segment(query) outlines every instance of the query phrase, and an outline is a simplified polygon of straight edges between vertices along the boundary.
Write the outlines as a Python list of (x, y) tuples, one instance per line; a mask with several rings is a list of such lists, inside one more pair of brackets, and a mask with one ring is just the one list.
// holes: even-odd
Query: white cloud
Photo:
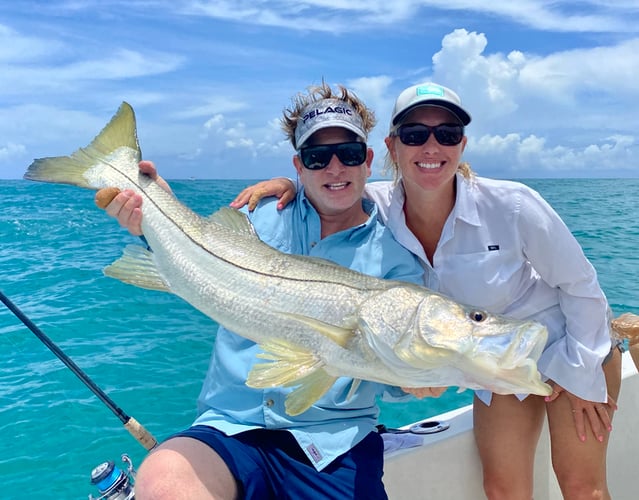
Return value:
[(520, 129), (554, 130), (558, 127), (592, 129), (598, 130), (615, 123), (622, 127), (639, 128), (639, 117), (626, 103), (639, 97), (639, 87), (634, 84), (633, 74), (639, 71), (639, 38), (612, 45), (586, 49), (559, 51), (546, 56), (513, 51), (508, 54), (499, 53), (483, 54), (488, 44), (486, 35), (459, 29), (443, 37), (442, 49), (433, 56), (433, 72), (431, 76), (434, 80), (451, 86), (457, 90), (473, 116), (472, 129), (481, 132)]
[(436, 18), (447, 11), (484, 14), (496, 18), (505, 18), (512, 22), (535, 29), (562, 32), (623, 32), (636, 33), (639, 29), (631, 14), (636, 14), (636, 2), (580, 2), (589, 4), (577, 9), (574, 1), (567, 0), (551, 2), (540, 0), (520, 0), (509, 2), (478, 2), (474, 0), (395, 0), (391, 2), (384, 0), (303, 0), (292, 2), (288, 0), (196, 0), (176, 4), (177, 10), (186, 15), (205, 15), (214, 18), (266, 26), (281, 27), (296, 30), (344, 33), (371, 28), (371, 22), (378, 26), (388, 26), (427, 16), (432, 17), (431, 24), (437, 24)]
[(0, 147), (0, 163), (11, 160), (14, 158), (18, 158), (24, 154), (26, 150), (25, 146), (21, 144), (8, 143), (5, 145)]
[(486, 135), (479, 138), (469, 140), (466, 157), (473, 164), (477, 163), (481, 168), (491, 168), (491, 161), (498, 157), (500, 162), (507, 162), (507, 166), (513, 175), (525, 173), (543, 177), (545, 175), (554, 176), (560, 173), (565, 175), (574, 170), (576, 164), (583, 168), (590, 169), (592, 174), (603, 175), (607, 172), (616, 173), (635, 170), (637, 166), (632, 162), (636, 156), (637, 142), (632, 136), (612, 136), (604, 138), (597, 144), (575, 147), (568, 147), (563, 145), (549, 146), (546, 139), (534, 135), (524, 136), (514, 133), (503, 136), (494, 136)]
[[(8, 108), (0, 108), (0, 137), (23, 137), (24, 141), (9, 140), (9, 142), (24, 144), (31, 152), (35, 144), (50, 146), (64, 141), (64, 137), (68, 135), (75, 135), (86, 136), (87, 142), (92, 138), (90, 131), (95, 130), (96, 134), (104, 124), (101, 120), (86, 112), (73, 110), (62, 110), (54, 106), (25, 104)], [(66, 154), (59, 146), (49, 151), (49, 155)]]
[(57, 40), (44, 38), (36, 36), (28, 36), (22, 34), (8, 26), (0, 24), (0, 64), (17, 62), (23, 64), (32, 61), (41, 60), (54, 50), (58, 50), (63, 46)]
[(180, 66), (182, 58), (178, 56), (151, 51), (142, 52), (126, 49), (117, 49), (111, 53), (101, 58), (90, 60), (84, 60), (61, 67), (56, 72), (61, 79), (66, 80), (88, 79), (92, 80), (97, 79), (102, 80), (107, 79), (122, 79), (156, 75), (173, 71)]
[(504, 18), (518, 24), (539, 30), (562, 32), (628, 32), (635, 33), (639, 30), (628, 14), (636, 10), (636, 5), (625, 5), (620, 2), (580, 2), (590, 4), (590, 8), (576, 5), (575, 1), (567, 0), (550, 2), (541, 0), (521, 0), (506, 2), (477, 2), (473, 0), (443, 0), (429, 1), (417, 1), (417, 3), (426, 6), (436, 6), (443, 9), (451, 9), (476, 12), (490, 15), (499, 18)]
[(247, 25), (271, 27), (304, 32), (347, 33), (366, 31), (372, 28), (388, 27), (395, 28), (398, 23), (407, 23), (402, 29), (415, 30), (423, 29), (421, 24), (409, 22), (416, 19), (428, 19), (429, 26), (445, 25), (450, 26), (461, 16), (485, 16), (510, 22), (533, 29), (560, 32), (635, 33), (639, 30), (636, 21), (636, 2), (632, 0), (609, 1), (605, 0), (575, 2), (571, 0), (548, 1), (544, 0), (520, 0), (508, 2), (478, 2), (473, 0), (357, 0), (153, 0), (88, 0), (78, 1), (56, 2), (50, 5), (25, 1), (11, 8), (26, 10), (36, 8), (49, 15), (63, 17), (89, 10), (95, 16), (119, 18), (124, 11), (147, 15), (150, 8), (156, 13), (189, 17), (205, 17)]
[(175, 113), (175, 117), (179, 119), (199, 118), (209, 116), (215, 113), (214, 117), (221, 114), (231, 112), (240, 111), (247, 108), (249, 104), (240, 100), (233, 99), (228, 96), (220, 96), (213, 98), (205, 97), (205, 102), (196, 106), (192, 106), (186, 109), (181, 110)]
[(474, 118), (467, 132), (478, 139), (469, 142), (467, 154), (486, 167), (498, 157), (503, 164), (502, 168), (519, 170), (533, 167), (541, 172), (566, 171), (578, 169), (583, 172), (602, 172), (608, 169), (627, 170), (639, 151), (633, 130), (639, 130), (639, 118), (630, 103), (639, 98), (639, 90), (631, 76), (639, 71), (639, 39), (628, 40), (617, 44), (586, 49), (559, 51), (546, 56), (513, 51), (508, 54), (486, 54), (487, 35), (459, 29), (445, 36), (442, 41), (442, 49), (433, 56), (433, 80), (450, 85), (458, 91)]
[(600, 95), (623, 93), (639, 95), (639, 86), (635, 85), (639, 67), (639, 38), (634, 38), (614, 45), (556, 52), (546, 57), (534, 57), (527, 61), (520, 74), (521, 85), (533, 94), (549, 87), (553, 92), (548, 97), (553, 100), (561, 101), (572, 98), (586, 91)]
[[(0, 28), (0, 164), (52, 154), (65, 154), (88, 142), (102, 127), (123, 99), (135, 106), (144, 154), (169, 164), (179, 157), (181, 166), (175, 175), (188, 176), (187, 169), (215, 172), (218, 165), (238, 165), (224, 175), (241, 175), (245, 168), (265, 173), (282, 165), (290, 169), (291, 148), (279, 128), (279, 115), (293, 93), (324, 78), (331, 83), (346, 83), (377, 113), (378, 125), (370, 136), (378, 167), (385, 153), (383, 139), (395, 96), (403, 87), (429, 79), (455, 88), (473, 115), (468, 153), (474, 164), (508, 172), (589, 172), (631, 165), (638, 152), (636, 133), (639, 123), (634, 103), (639, 97), (634, 75), (639, 74), (639, 37), (636, 6), (627, 0), (611, 3), (603, 0), (488, 2), (478, 3), (471, 0), (301, 0), (173, 1), (157, 0), (77, 0), (52, 4), (26, 1), (7, 4), (5, 22)], [(90, 12), (95, 22), (87, 29), (83, 19)], [(475, 31), (452, 26), (479, 26)]]
[(180, 57), (151, 51), (143, 53), (125, 49), (114, 49), (112, 52), (93, 59), (85, 59), (68, 61), (60, 59), (58, 52), (43, 53), (38, 65), (24, 61), (20, 64), (10, 62), (5, 64), (0, 61), (0, 72), (3, 76), (0, 80), (0, 91), (5, 95), (23, 95), (32, 92), (67, 92), (73, 88), (80, 88), (88, 82), (103, 84), (109, 81), (154, 76), (176, 70), (182, 62)]
[(486, 35), (482, 33), (469, 32), (464, 29), (457, 29), (443, 38), (441, 50), (433, 56), (433, 80), (445, 83), (457, 90), (463, 101), (467, 103), (472, 115), (478, 114), (474, 110), (478, 109), (490, 116), (497, 116), (514, 112), (519, 107), (512, 95), (513, 88), (516, 84), (519, 72), (524, 61), (520, 52), (505, 56), (498, 53), (485, 56), (484, 52), (488, 43)]
[(204, 123), (204, 128), (208, 131), (213, 131), (213, 133), (218, 133), (224, 130), (224, 116), (220, 114), (215, 115)]

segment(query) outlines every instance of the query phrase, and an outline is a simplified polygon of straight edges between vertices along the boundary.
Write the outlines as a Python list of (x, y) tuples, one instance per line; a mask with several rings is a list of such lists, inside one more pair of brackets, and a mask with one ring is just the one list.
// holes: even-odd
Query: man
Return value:
[[(220, 327), (210, 365), (198, 402), (199, 414), (192, 427), (171, 437), (145, 459), (138, 472), (135, 486), (137, 499), (266, 498), (386, 499), (382, 481), (383, 467), (383, 443), (375, 428), (378, 412), (376, 397), (384, 395), (401, 399), (410, 397), (399, 388), (364, 381), (351, 396), (352, 379), (340, 378), (329, 391), (308, 410), (295, 418), (285, 413), (283, 401), (292, 388), (258, 390), (247, 387), (244, 382), (260, 350), (255, 343)], [(294, 202), (279, 211), (275, 197), (263, 200), (249, 216), (261, 240), (284, 252), (321, 257), (358, 271), (379, 277), (423, 283), (423, 269), (416, 258), (396, 242), (388, 231), (377, 222), (377, 208), (361, 197), (370, 172), (374, 153), (366, 144), (368, 134), (375, 124), (374, 114), (352, 93), (340, 86), (338, 92), (323, 84), (297, 96), (291, 108), (284, 111), (282, 126), (296, 151), (293, 162), (302, 186)], [(106, 209), (134, 234), (141, 234), (141, 197), (125, 190)], [(158, 175), (150, 162), (142, 162), (139, 168), (153, 176)]]

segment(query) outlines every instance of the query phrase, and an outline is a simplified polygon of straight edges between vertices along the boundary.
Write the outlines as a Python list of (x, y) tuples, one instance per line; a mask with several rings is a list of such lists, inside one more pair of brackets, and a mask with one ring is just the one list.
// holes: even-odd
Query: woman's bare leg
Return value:
[(484, 488), (487, 497), (491, 500), (531, 500), (533, 493), (533, 467), (536, 447), (543, 424), (545, 412), (545, 403), (540, 396), (529, 396), (520, 402), (514, 395), (493, 395), (491, 405), (487, 406), (476, 397), (474, 401), (474, 433), (482, 464)]
[[(610, 496), (607, 485), (606, 470), (606, 458), (609, 436), (607, 431), (603, 432), (603, 442), (599, 441), (587, 424), (586, 440), (582, 442), (579, 438), (575, 429), (574, 418), (569, 399), (563, 393), (554, 401), (547, 404), (547, 411), (551, 440), (552, 460), (554, 469), (563, 495), (565, 500), (589, 499), (609, 500)], [(615, 348), (612, 359), (604, 365), (609, 395), (617, 402), (621, 381), (621, 353)], [(605, 407), (611, 418), (614, 411), (610, 407)]]

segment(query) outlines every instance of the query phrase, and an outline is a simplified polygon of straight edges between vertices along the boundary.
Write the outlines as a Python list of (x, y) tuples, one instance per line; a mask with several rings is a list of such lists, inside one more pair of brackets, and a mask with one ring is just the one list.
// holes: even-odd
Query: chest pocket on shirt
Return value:
[(441, 292), (452, 297), (457, 301), (462, 303), (481, 307), (491, 312), (500, 313), (514, 300), (520, 287), (525, 261), (519, 253), (511, 250), (498, 250), (456, 255), (450, 255), (444, 258), (442, 264), (435, 269), (439, 278)]

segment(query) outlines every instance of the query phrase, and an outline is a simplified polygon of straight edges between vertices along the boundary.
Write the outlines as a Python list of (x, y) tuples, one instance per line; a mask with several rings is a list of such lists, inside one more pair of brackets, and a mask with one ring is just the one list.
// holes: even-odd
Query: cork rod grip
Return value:
[(129, 417), (129, 419), (124, 425), (125, 427), (133, 437), (149, 451), (150, 451), (158, 445), (157, 441), (134, 417)]

